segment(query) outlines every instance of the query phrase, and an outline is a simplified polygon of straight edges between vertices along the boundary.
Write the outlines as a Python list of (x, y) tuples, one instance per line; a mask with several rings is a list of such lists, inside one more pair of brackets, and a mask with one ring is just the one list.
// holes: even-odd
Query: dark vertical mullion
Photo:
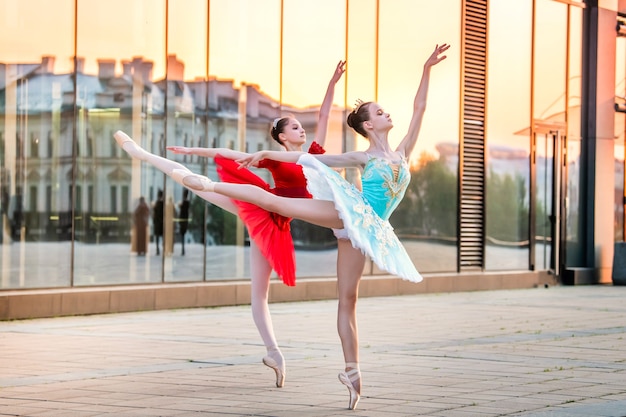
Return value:
[(460, 38), (461, 51), (460, 56), (460, 80), (461, 90), (459, 100), (459, 134), (459, 144), (457, 169), (458, 173), (457, 192), (457, 272), (461, 272), (462, 264), (462, 223), (463, 219), (462, 214), (462, 196), (464, 168), (462, 161), (464, 152), (464, 143), (463, 138), (465, 135), (464, 114), (465, 98), (464, 90), (465, 64), (465, 46), (464, 39), (466, 38), (465, 21), (466, 0), (463, 0), (461, 5), (462, 19)]
[[(209, 107), (210, 69), (210, 30), (211, 0), (207, 0), (206, 31), (206, 45), (205, 68), (205, 118), (204, 122), (205, 126), (205, 136), (204, 140), (207, 147), (209, 146), (209, 138), (210, 116)], [(203, 238), (203, 257), (202, 280), (206, 282), (207, 266), (207, 239)], [(209, 217), (208, 210), (208, 204), (205, 202), (202, 229), (202, 233), (205, 234), (205, 229), (206, 221)], [(204, 175), (208, 175), (208, 162), (207, 158), (202, 158), (202, 171)]]
[(78, 75), (77, 60), (77, 26), (78, 4), (78, 0), (74, 0), (74, 29), (73, 34), (74, 38), (73, 47), (73, 91), (74, 89), (73, 100), (72, 143), (71, 194), (71, 205), (70, 209), (71, 217), (71, 235), (70, 258), (70, 287), (74, 286), (75, 243), (75, 196), (77, 161), (78, 156), (77, 151), (77, 118), (78, 114), (77, 103), (77, 79)]
[[(169, 26), (169, 0), (165, 0), (165, 46), (164, 44), (165, 60), (164, 95), (164, 116), (163, 120), (164, 138), (163, 147), (159, 149), (159, 153), (163, 156), (168, 142), (168, 129), (167, 131), (169, 112), (168, 104), (169, 88), (169, 79), (168, 56), (169, 52), (168, 48)], [(168, 217), (164, 214), (166, 210), (167, 180), (166, 176), (163, 172), (162, 178), (163, 178), (162, 186), (163, 192), (163, 207), (164, 213), (162, 221), (163, 221), (162, 249), (161, 262), (161, 283), (165, 282), (166, 235), (165, 234), (166, 230), (165, 223)]]
[(566, 49), (565, 66), (566, 70), (565, 97), (565, 132), (561, 140), (561, 150), (562, 154), (561, 175), (559, 186), (561, 190), (561, 197), (559, 203), (560, 222), (559, 227), (559, 236), (556, 237), (559, 239), (559, 258), (557, 267), (558, 275), (562, 276), (565, 270), (566, 264), (566, 257), (567, 247), (566, 243), (567, 237), (567, 215), (565, 202), (568, 195), (567, 190), (568, 172), (567, 149), (567, 139), (570, 135), (570, 107), (569, 103), (570, 95), (570, 83), (571, 71), (570, 67), (571, 53), (571, 35), (572, 27), (571, 18), (573, 7), (568, 4), (567, 9), (566, 34)]
[[(345, 0), (345, 24), (344, 47), (344, 55), (346, 63), (349, 62), (348, 56), (349, 54), (348, 42), (349, 36), (349, 0)], [(346, 67), (346, 71), (344, 81), (344, 95), (343, 110), (342, 114), (343, 120), (346, 120), (347, 116), (348, 102), (347, 104), (348, 84), (348, 78), (349, 74)], [(342, 153), (345, 153), (347, 150), (347, 124), (342, 122)]]
[(281, 0), (280, 7), (280, 24), (279, 59), (279, 108), (282, 112), (283, 98), (283, 49), (284, 47), (283, 42), (284, 36), (283, 38), (284, 32), (284, 0)]
[(380, 22), (379, 18), (380, 14), (380, 0), (376, 0), (376, 15), (375, 20), (376, 18), (375, 44), (375, 87), (374, 100), (378, 102), (379, 82), (379, 44)]
[(536, 200), (535, 196), (536, 190), (536, 135), (534, 117), (534, 96), (535, 78), (534, 74), (535, 64), (535, 50), (536, 10), (536, 0), (533, 0), (532, 4), (531, 23), (531, 33), (530, 82), (530, 134), (530, 145), (529, 172), (530, 176), (529, 181), (529, 223), (528, 228), (529, 250), (529, 270), (535, 270), (535, 247), (536, 225), (536, 213), (535, 204)]
[(487, 138), (486, 129), (488, 118), (487, 108), (488, 88), (487, 68), (488, 62), (488, 50), (489, 28), (488, 24), (489, 20), (489, 13), (488, 2), (485, 0), (485, 23), (484, 28), (485, 32), (484, 41), (484, 68), (483, 72), (484, 86), (483, 115), (483, 152), (482, 159), (483, 163), (482, 172), (482, 185), (483, 189), (482, 202), (482, 243), (481, 249), (482, 255), (481, 268), (484, 272), (486, 264), (485, 260), (487, 237), (486, 229), (487, 221), (486, 217), (487, 205), (487, 163), (488, 165)]

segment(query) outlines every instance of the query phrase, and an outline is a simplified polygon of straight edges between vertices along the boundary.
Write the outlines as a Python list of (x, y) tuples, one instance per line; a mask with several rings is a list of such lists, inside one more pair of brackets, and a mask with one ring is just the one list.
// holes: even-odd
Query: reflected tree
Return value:
[[(208, 245), (234, 245), (236, 241), (236, 216), (196, 196), (191, 199), (190, 210), (190, 216), (189, 229), (195, 241), (205, 244), (205, 237)], [(205, 217), (205, 205), (208, 209), (208, 214), (205, 228), (203, 225)]]
[(417, 164), (411, 167), (411, 181), (406, 192), (405, 197), (396, 210), (392, 218), (392, 222), (401, 235), (412, 235), (416, 237), (437, 237), (447, 239), (456, 239), (457, 193), (457, 179), (455, 173), (448, 168), (444, 157), (437, 159), (431, 154), (423, 152)]
[[(528, 224), (529, 215), (527, 189), (524, 177), (518, 174), (512, 175), (508, 174), (500, 175), (491, 170), (487, 182), (487, 208), (486, 212), (487, 224), (487, 238), (492, 243), (502, 242), (513, 243), (526, 242), (528, 238)], [(542, 212), (546, 211), (541, 208), (537, 207)]]

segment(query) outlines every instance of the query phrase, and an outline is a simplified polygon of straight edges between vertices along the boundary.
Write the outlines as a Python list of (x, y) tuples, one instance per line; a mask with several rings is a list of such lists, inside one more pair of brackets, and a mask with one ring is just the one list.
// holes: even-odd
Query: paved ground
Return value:
[(362, 299), (359, 304), (360, 333), (362, 348), (363, 396), (356, 411), (346, 410), (348, 391), (336, 380), (343, 363), (335, 325), (336, 301), (272, 304), (274, 324), (289, 364), (285, 388), (274, 388), (274, 373), (260, 363), (264, 352), (247, 306), (151, 312), (0, 322), (0, 415), (30, 416), (278, 416), (432, 416), (436, 417), (499, 416), (626, 416), (626, 287), (600, 286), (578, 286), (521, 290), (438, 294)]

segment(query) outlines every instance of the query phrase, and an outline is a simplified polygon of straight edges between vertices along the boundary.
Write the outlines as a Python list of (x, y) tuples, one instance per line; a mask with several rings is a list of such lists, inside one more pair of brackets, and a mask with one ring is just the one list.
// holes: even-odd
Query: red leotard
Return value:
[[(290, 231), (290, 218), (269, 212), (253, 204), (234, 200), (239, 210), (238, 214), (248, 229), (249, 234), (271, 266), (287, 286), (295, 286), (295, 251)], [(258, 166), (269, 170), (274, 180), (275, 185), (272, 189), (265, 181), (248, 169), (240, 169), (236, 162), (217, 155), (215, 159), (218, 174), (221, 180), (225, 182), (255, 185), (280, 196), (295, 198), (312, 198), (306, 188), (306, 180), (301, 166), (295, 163), (289, 163), (270, 160), (261, 160)], [(309, 148), (309, 154), (322, 154), (326, 151), (314, 141)]]

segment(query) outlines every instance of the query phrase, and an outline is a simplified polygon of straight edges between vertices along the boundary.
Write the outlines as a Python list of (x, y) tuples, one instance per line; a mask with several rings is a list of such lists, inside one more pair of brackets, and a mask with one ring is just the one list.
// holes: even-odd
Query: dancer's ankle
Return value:
[(215, 183), (205, 176), (197, 175), (186, 169), (173, 169), (170, 175), (173, 179), (180, 184), (185, 186), (193, 190), (198, 191), (214, 191)]
[(356, 369), (356, 370), (360, 371), (359, 363), (357, 362), (346, 362), (345, 365), (345, 370), (348, 371), (352, 369)]

